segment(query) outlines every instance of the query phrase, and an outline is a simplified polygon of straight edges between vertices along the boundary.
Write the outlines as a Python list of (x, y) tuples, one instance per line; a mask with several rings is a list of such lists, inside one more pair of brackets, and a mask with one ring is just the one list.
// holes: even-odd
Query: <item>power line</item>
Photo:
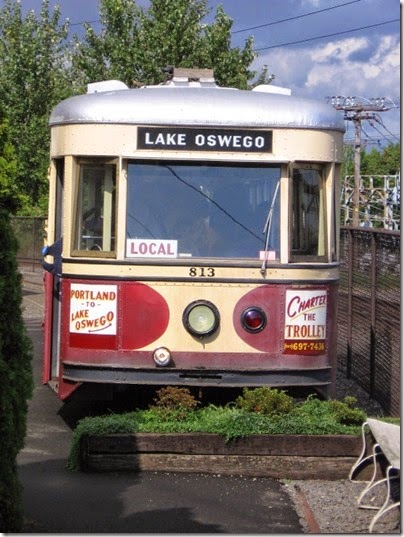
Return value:
[(287, 22), (305, 17), (324, 12), (336, 9), (351, 4), (356, 3), (363, 0), (354, 0), (335, 6), (314, 11), (300, 15), (267, 23), (251, 27), (233, 31), (230, 33), (234, 34), (257, 29), (286, 22)]
[(392, 133), (391, 132), (386, 126), (382, 123), (383, 128), (388, 132), (389, 136), (393, 137), (394, 138), (399, 142), (400, 142), (400, 138)]
[[(242, 29), (233, 31), (232, 30), (231, 34), (235, 34), (257, 29), (268, 26), (279, 24), (284, 22), (288, 22), (294, 20), (329, 11), (352, 4), (362, 1), (363, 0), (351, 0), (351, 1), (335, 6), (330, 7), (310, 12), (296, 16), (267, 23), (260, 25)], [(98, 20), (86, 21), (79, 21), (74, 23), (70, 23), (70, 26), (78, 26), (86, 23), (87, 24), (100, 23), (101, 21), (99, 18)]]
[[(361, 130), (365, 137), (364, 145), (367, 145), (368, 143), (372, 143), (371, 140), (371, 138), (368, 133), (364, 130), (363, 126), (361, 126)], [(376, 144), (380, 146), (380, 138)], [(371, 124), (369, 120), (370, 126)]]
[(334, 33), (306, 39), (269, 46), (255, 49), (256, 52), (295, 44), (299, 44), (311, 41), (335, 36), (354, 32), (362, 30), (376, 27), (400, 21), (400, 19), (394, 19), (392, 20), (366, 26), (344, 31)]
[[(389, 131), (385, 126), (382, 121), (382, 120), (376, 117), (375, 116), (374, 120), (381, 124), (382, 127), (389, 133), (390, 137), (390, 139), (393, 138), (395, 138), (397, 142), (400, 142), (400, 139)], [(387, 140), (387, 136), (386, 136), (373, 124), (372, 120), (368, 122), (370, 123), (370, 125), (382, 136)]]
[[(369, 125), (381, 136), (377, 137), (371, 137), (364, 129), (361, 125), (361, 131), (365, 137), (364, 143), (360, 145), (368, 145), (368, 144), (381, 146), (382, 138), (389, 144), (393, 142), (399, 143), (400, 139), (386, 128), (383, 123), (382, 120), (375, 115), (375, 117), (368, 119)], [(388, 136), (381, 131), (375, 126), (374, 121), (376, 121), (381, 124), (390, 135)], [(346, 138), (345, 137), (344, 142), (349, 145), (355, 145), (355, 140)]]
[[(380, 137), (371, 136), (366, 133), (363, 133), (366, 135), (367, 139), (365, 143), (365, 144), (380, 145), (381, 139)], [(381, 132), (381, 137), (382, 137), (389, 143), (399, 140), (399, 139), (396, 135), (392, 134), (391, 136), (383, 135)], [(354, 145), (356, 139), (352, 138), (344, 138), (344, 143), (348, 145)]]
[[(344, 31), (306, 39), (302, 40), (264, 47), (255, 49), (256, 52), (295, 44), (299, 44), (311, 41), (344, 34), (371, 28), (391, 23), (400, 21), (400, 19), (393, 19), (393, 20), (384, 22)], [(351, 0), (350, 2), (327, 8), (292, 17), (268, 23), (231, 32), (232, 35), (246, 31), (247, 31), (290, 21), (320, 13), (362, 1), (363, 0)], [(77, 26), (84, 24), (90, 24), (101, 23), (100, 19), (95, 20), (74, 22), (76, 23), (70, 23), (70, 27)]]
[(86, 21), (82, 21), (74, 23), (70, 23), (69, 26), (76, 26), (84, 24), (88, 24), (99, 23), (102, 21), (99, 19), (98, 20)]

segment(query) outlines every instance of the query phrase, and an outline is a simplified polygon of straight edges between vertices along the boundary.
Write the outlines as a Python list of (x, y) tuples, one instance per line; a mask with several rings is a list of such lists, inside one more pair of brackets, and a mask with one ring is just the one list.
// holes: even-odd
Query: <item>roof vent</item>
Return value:
[(183, 87), (185, 86), (190, 87), (217, 87), (215, 82), (213, 69), (184, 68), (173, 68), (172, 73), (172, 77), (165, 83), (170, 86)]
[(118, 80), (109, 80), (105, 81), (98, 82), (87, 84), (87, 94), (94, 93), (112, 91), (128, 89), (128, 86), (124, 83)]
[(287, 95), (291, 96), (291, 89), (270, 84), (263, 84), (255, 87), (254, 87), (252, 91), (263, 92), (277, 94)]

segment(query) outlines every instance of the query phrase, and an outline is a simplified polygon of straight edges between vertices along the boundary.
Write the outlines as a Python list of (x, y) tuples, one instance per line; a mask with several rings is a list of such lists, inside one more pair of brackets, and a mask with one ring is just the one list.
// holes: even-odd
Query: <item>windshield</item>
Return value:
[(263, 259), (265, 250), (269, 259), (279, 259), (279, 192), (280, 166), (228, 164), (223, 165), (200, 163), (157, 162), (128, 163), (127, 208), (126, 231), (127, 235), (126, 252), (127, 257), (206, 257)]

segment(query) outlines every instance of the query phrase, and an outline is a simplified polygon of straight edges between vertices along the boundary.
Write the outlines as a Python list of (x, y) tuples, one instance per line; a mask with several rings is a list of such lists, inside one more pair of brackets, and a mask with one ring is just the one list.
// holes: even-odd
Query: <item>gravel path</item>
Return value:
[[(348, 478), (344, 480), (331, 481), (317, 480), (301, 480), (285, 481), (284, 488), (295, 503), (296, 509), (306, 533), (321, 533), (344, 534), (369, 533), (368, 527), (377, 511), (366, 509), (358, 508), (356, 500), (366, 485), (364, 481), (350, 482)], [(347, 395), (356, 397), (358, 401), (358, 407), (362, 408), (368, 416), (379, 417), (384, 415), (383, 410), (377, 402), (369, 399), (368, 394), (353, 381), (345, 378), (340, 373), (337, 377), (337, 389), (336, 398), (341, 399)], [(383, 517), (376, 525), (374, 529), (374, 533), (395, 534), (401, 534), (400, 517), (400, 512), (397, 508)], [(381, 486), (377, 497), (381, 499), (380, 506), (384, 500), (385, 487)], [(314, 522), (311, 518), (310, 514), (313, 514)]]
[[(341, 533), (346, 534), (369, 533), (369, 526), (376, 511), (367, 509), (359, 509), (357, 505), (357, 498), (365, 486), (364, 482), (352, 483), (347, 479), (336, 481), (317, 481), (313, 480), (297, 481), (292, 481), (284, 484), (284, 488), (289, 494), (295, 503), (296, 509), (306, 533)], [(374, 533), (400, 534), (400, 514), (398, 509), (394, 509), (378, 522), (374, 529)], [(313, 527), (308, 521), (307, 511), (300, 492), (301, 490), (319, 528)]]

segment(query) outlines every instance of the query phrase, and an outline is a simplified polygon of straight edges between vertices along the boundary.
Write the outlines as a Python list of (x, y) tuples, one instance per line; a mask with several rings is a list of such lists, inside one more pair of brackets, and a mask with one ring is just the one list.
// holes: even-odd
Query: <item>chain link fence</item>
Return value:
[(42, 257), (41, 252), (44, 245), (45, 227), (46, 217), (11, 217), (11, 223), (19, 246), (17, 255), (17, 259), (20, 266), (25, 268), (26, 270), (39, 271), (43, 270), (41, 264)]
[[(357, 228), (343, 227), (341, 231), (341, 262), (338, 317), (338, 368), (346, 377), (354, 380), (391, 415), (396, 416), (400, 415), (400, 288), (400, 232), (367, 228)], [(11, 220), (19, 243), (18, 261), (26, 270), (41, 271), (41, 250), (44, 243), (45, 217), (16, 217)]]
[(343, 227), (341, 231), (341, 261), (338, 318), (338, 367), (347, 377), (354, 380), (392, 416), (400, 416), (400, 275), (401, 271), (400, 244), (400, 232), (362, 228)]

